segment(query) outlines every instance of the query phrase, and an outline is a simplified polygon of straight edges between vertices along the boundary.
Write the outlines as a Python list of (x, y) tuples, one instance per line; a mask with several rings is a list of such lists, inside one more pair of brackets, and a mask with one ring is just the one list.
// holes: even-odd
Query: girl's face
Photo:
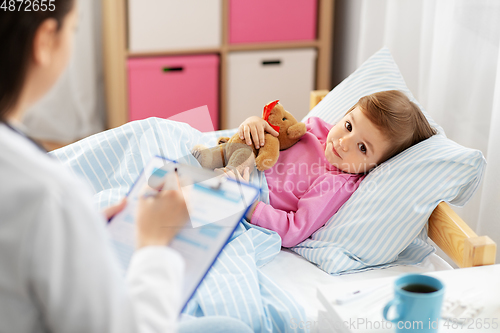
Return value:
[(336, 167), (341, 171), (354, 174), (367, 172), (381, 162), (382, 158), (389, 148), (390, 144), (385, 138), (382, 132), (380, 132), (364, 114), (359, 107), (357, 107), (348, 114), (330, 130), (326, 141), (325, 156), (328, 162)]

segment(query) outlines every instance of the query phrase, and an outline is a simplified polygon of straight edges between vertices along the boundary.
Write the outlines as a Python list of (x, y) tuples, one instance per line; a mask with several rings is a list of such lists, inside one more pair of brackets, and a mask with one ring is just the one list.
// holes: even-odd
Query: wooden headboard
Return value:
[[(431, 215), (428, 222), (428, 237), (461, 268), (495, 264), (496, 248), (496, 243), (487, 236), (478, 236), (451, 208), (446, 202), (440, 202)], [(316, 105), (328, 94), (328, 90), (311, 91), (310, 106), (311, 110)]]

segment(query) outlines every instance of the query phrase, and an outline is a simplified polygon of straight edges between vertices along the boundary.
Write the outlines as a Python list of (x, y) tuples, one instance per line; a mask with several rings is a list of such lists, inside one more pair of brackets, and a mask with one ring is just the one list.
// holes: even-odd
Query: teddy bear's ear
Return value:
[(263, 116), (262, 118), (267, 121), (270, 114), (274, 107), (278, 104), (279, 100), (275, 100), (275, 101), (269, 103), (264, 107), (263, 112)]
[(297, 139), (303, 136), (306, 132), (306, 125), (303, 123), (299, 122), (289, 127), (287, 131), (288, 137), (288, 138), (293, 139)]

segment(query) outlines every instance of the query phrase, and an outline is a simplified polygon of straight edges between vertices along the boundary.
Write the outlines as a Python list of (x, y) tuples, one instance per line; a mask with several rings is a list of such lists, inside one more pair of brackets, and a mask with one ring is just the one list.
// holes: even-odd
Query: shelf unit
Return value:
[(312, 41), (255, 43), (241, 44), (229, 44), (229, 0), (222, 0), (222, 42), (220, 47), (214, 48), (175, 50), (168, 50), (157, 52), (129, 52), (127, 44), (127, 0), (102, 0), (104, 68), (107, 110), (107, 128), (112, 128), (120, 126), (128, 122), (128, 106), (127, 59), (134, 57), (143, 57), (198, 54), (214, 53), (220, 55), (220, 120), (219, 125), (221, 130), (226, 128), (227, 96), (227, 57), (230, 52), (239, 51), (264, 50), (295, 49), (314, 47), (317, 51), (316, 73), (316, 89), (331, 89), (330, 81), (333, 27), (334, 0), (318, 0), (317, 33), (317, 39)]

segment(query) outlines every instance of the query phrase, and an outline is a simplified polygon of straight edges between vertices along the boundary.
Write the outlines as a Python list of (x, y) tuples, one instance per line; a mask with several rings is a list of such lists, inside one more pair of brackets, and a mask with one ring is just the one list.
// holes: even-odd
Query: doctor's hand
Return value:
[(126, 198), (123, 198), (121, 202), (117, 204), (104, 209), (103, 213), (107, 221), (108, 220), (109, 220), (124, 209), (126, 205)]
[(182, 228), (190, 217), (188, 211), (181, 189), (177, 190), (162, 190), (154, 195), (144, 195), (139, 197), (136, 219), (137, 236), (136, 245), (137, 249), (147, 246), (164, 246), (168, 244)]
[(247, 145), (252, 145), (252, 140), (257, 150), (265, 144), (265, 132), (269, 133), (276, 137), (280, 134), (276, 130), (272, 128), (268, 122), (261, 118), (256, 116), (253, 116), (246, 119), (239, 127), (238, 132), (240, 139), (245, 140)]

